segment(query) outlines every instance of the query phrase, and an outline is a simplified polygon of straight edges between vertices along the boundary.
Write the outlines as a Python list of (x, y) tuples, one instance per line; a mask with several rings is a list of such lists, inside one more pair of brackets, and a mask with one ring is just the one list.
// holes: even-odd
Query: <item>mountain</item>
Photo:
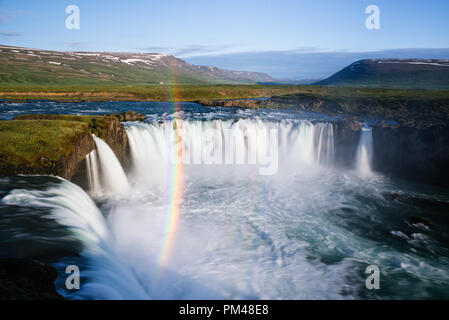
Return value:
[(435, 59), (369, 59), (358, 61), (352, 64), (324, 80), (316, 82), (315, 85), (340, 86), (367, 87), (390, 88), (421, 89), (449, 89), (449, 60)]
[(294, 80), (304, 80), (315, 79), (313, 82), (325, 79), (352, 63), (359, 60), (370, 59), (449, 59), (449, 48), (419, 48), (411, 48), (407, 49), (395, 49), (364, 52), (338, 51), (314, 51), (306, 52), (300, 49), (296, 50), (246, 52), (221, 54), (188, 57), (184, 59), (189, 63), (200, 65), (212, 65), (221, 68), (265, 72), (278, 79), (286, 79), (281, 82), (294, 83)]
[(0, 84), (25, 84), (38, 85), (47, 84), (62, 85), (141, 84), (169, 84), (173, 83), (182, 84), (245, 84), (267, 82), (275, 82), (277, 81), (265, 73), (226, 70), (210, 66), (199, 66), (190, 64), (171, 55), (155, 53), (123, 53), (101, 52), (63, 52), (33, 49), (0, 45)]

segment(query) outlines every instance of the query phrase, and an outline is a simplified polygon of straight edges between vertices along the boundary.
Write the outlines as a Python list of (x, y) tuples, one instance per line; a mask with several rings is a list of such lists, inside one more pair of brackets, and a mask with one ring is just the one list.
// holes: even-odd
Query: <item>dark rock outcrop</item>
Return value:
[(345, 113), (345, 105), (331, 99), (319, 97), (313, 95), (307, 94), (294, 94), (296, 95), (275, 96), (264, 102), (266, 105), (277, 106), (278, 108), (297, 109), (301, 111), (314, 112), (339, 113)]
[(374, 148), (373, 163), (373, 169), (388, 175), (415, 181), (432, 184), (445, 186), (449, 185), (449, 126), (435, 126), (424, 128), (405, 126), (393, 126), (389, 127), (381, 126), (375, 126), (373, 129), (373, 144)]
[(41, 158), (41, 166), (37, 174), (45, 174), (56, 175), (67, 179), (71, 179), (76, 172), (79, 166), (79, 163), (85, 158), (88, 153), (92, 151), (94, 147), (94, 143), (92, 138), (89, 134), (84, 134), (77, 137), (75, 141), (73, 141), (74, 151), (67, 157), (63, 156), (59, 162), (50, 162), (44, 157)]
[(392, 91), (380, 98), (376, 98), (376, 92), (370, 97), (365, 93), (351, 97), (336, 97), (331, 98), (310, 94), (298, 94), (273, 97), (267, 100), (228, 100), (200, 101), (202, 105), (214, 106), (293, 109), (300, 111), (323, 113), (334, 115), (344, 115), (345, 119), (336, 122), (334, 135), (336, 147), (336, 164), (345, 167), (354, 167), (356, 153), (359, 141), (361, 127), (358, 118), (365, 117), (391, 119), (396, 121), (380, 121), (373, 128), (374, 156), (372, 166), (374, 170), (391, 176), (413, 181), (438, 185), (449, 186), (449, 120), (449, 101), (445, 99), (433, 98), (428, 96), (424, 99), (418, 95), (406, 99), (397, 92)]
[[(418, 92), (412, 93), (408, 96), (396, 91), (389, 91), (386, 93), (367, 92), (346, 97), (336, 95), (332, 99), (311, 94), (299, 94), (273, 97), (266, 101), (262, 101), (261, 105), (274, 105), (278, 108), (291, 108), (303, 111), (344, 115), (350, 117), (345, 120), (339, 121), (336, 125), (336, 157), (337, 163), (346, 166), (353, 165), (360, 134), (360, 126), (356, 120), (358, 116), (393, 120), (397, 123), (392, 125), (390, 121), (381, 121), (373, 127), (374, 160), (372, 165), (374, 170), (388, 175), (418, 182), (449, 186), (449, 120), (449, 101), (445, 98), (439, 98), (437, 92), (434, 99), (431, 94)], [(354, 91), (361, 90), (354, 87)]]
[(107, 119), (101, 129), (96, 131), (98, 133), (97, 136), (106, 142), (111, 148), (121, 163), (124, 164), (126, 160), (126, 150), (128, 141), (125, 129), (123, 125), (117, 117), (111, 116), (106, 118)]
[[(423, 127), (400, 125), (387, 125), (383, 121), (372, 127), (373, 141), (373, 150), (372, 169), (388, 176), (421, 183), (444, 186), (449, 186), (449, 126), (439, 126)], [(336, 122), (334, 134), (335, 144), (335, 160), (337, 165), (349, 168), (354, 166), (361, 130), (360, 123), (355, 119), (348, 118)]]
[(57, 277), (56, 269), (40, 261), (27, 259), (0, 259), (0, 300), (60, 300), (64, 298), (56, 291), (54, 283)]
[(10, 176), (20, 174), (41, 174), (54, 175), (70, 179), (77, 170), (79, 162), (84, 159), (87, 154), (94, 148), (93, 140), (91, 136), (87, 134), (84, 134), (77, 137), (73, 142), (74, 152), (67, 157), (63, 156), (57, 161), (51, 160), (44, 156), (40, 157), (37, 163), (30, 166), (26, 164), (12, 165), (5, 156), (1, 155), (0, 158), (0, 171), (1, 175)]
[(40, 165), (31, 167), (25, 164), (13, 167), (2, 168), (2, 174), (46, 174), (57, 175), (70, 180), (73, 176), (81, 163), (88, 153), (95, 149), (95, 144), (91, 134), (93, 134), (102, 139), (108, 144), (122, 163), (125, 162), (127, 142), (126, 130), (117, 117), (111, 116), (82, 116), (60, 115), (34, 114), (17, 116), (13, 121), (18, 120), (66, 120), (69, 126), (74, 121), (79, 121), (88, 124), (88, 132), (78, 135), (70, 142), (72, 151), (67, 156), (63, 155), (57, 160), (48, 160), (46, 156), (42, 156), (40, 160)]
[(38, 159), (36, 163), (29, 163), (25, 161), (18, 163), (13, 163), (8, 159), (11, 155), (0, 155), (0, 174), (5, 175), (28, 174), (43, 174), (56, 175), (71, 180), (80, 167), (87, 154), (96, 148), (92, 135), (94, 134), (106, 142), (111, 148), (123, 166), (127, 164), (127, 151), (128, 143), (125, 129), (121, 121), (140, 121), (145, 120), (145, 115), (131, 111), (122, 113), (110, 114), (102, 116), (55, 115), (53, 114), (27, 114), (16, 117), (13, 121), (19, 121), (23, 120), (30, 121), (43, 121), (58, 120), (63, 128), (65, 123), (69, 126), (78, 123), (82, 123), (85, 129), (70, 139), (69, 146), (59, 146), (60, 149), (69, 150), (62, 153), (58, 156), (49, 157), (44, 150), (42, 156)]
[(349, 168), (353, 166), (355, 162), (355, 158), (360, 137), (361, 126), (360, 123), (353, 119), (342, 119), (334, 124), (334, 142), (337, 147), (335, 149), (335, 161), (336, 165), (344, 167)]
[(116, 118), (121, 122), (130, 121), (144, 121), (146, 118), (145, 114), (141, 114), (134, 111), (126, 111), (128, 112), (118, 113), (114, 113), (109, 115)]
[(256, 109), (262, 107), (262, 101), (260, 100), (248, 99), (230, 99), (228, 100), (203, 100), (195, 101), (195, 102), (204, 106), (230, 107), (237, 107), (252, 108)]
[(50, 120), (10, 120), (12, 121), (2, 122), (0, 160), (0, 174), (5, 175), (30, 174), (40, 174), (57, 175), (65, 178), (70, 179), (76, 171), (80, 162), (94, 148), (94, 144), (91, 134), (89, 133), (87, 124), (70, 121), (66, 121), (54, 122)]

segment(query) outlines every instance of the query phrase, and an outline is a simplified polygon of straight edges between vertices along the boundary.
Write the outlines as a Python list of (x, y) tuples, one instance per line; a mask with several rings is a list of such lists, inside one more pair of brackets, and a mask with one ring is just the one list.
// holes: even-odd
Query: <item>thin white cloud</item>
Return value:
[(210, 45), (192, 45), (180, 47), (158, 46), (150, 46), (139, 49), (148, 52), (153, 52), (170, 54), (182, 58), (187, 58), (189, 57), (200, 56), (218, 54), (224, 54), (234, 52), (239, 52), (237, 45), (228, 44), (230, 45), (222, 45), (218, 46)]
[(1, 9), (0, 7), (0, 24), (5, 24), (13, 21), (23, 16), (30, 16), (34, 15), (34, 13), (30, 11), (20, 10), (11, 10)]
[(21, 36), (24, 34), (20, 32), (8, 31), (0, 31), (0, 36), (3, 37), (16, 37)]

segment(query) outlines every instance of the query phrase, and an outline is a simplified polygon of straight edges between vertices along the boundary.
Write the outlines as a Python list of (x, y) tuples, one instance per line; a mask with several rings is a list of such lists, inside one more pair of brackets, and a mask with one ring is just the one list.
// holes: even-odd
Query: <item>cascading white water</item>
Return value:
[[(85, 248), (79, 256), (65, 257), (55, 265), (61, 272), (56, 287), (69, 298), (122, 299), (319, 299), (366, 298), (364, 271), (367, 263), (382, 266), (388, 281), (395, 281), (400, 267), (404, 271), (398, 290), (384, 297), (408, 297), (405, 291), (419, 292), (417, 297), (425, 297), (444, 279), (448, 279), (447, 262), (437, 262), (387, 244), (383, 227), (390, 211), (383, 212), (380, 207), (389, 205), (384, 196), (386, 189), (381, 179), (361, 180), (352, 172), (322, 168), (333, 163), (333, 129), (331, 124), (302, 121), (265, 122), (257, 120), (241, 120), (236, 122), (224, 121), (174, 121), (157, 124), (126, 124), (136, 176), (130, 176), (132, 190), (138, 201), (130, 201), (109, 193), (102, 201), (105, 218), (84, 191), (65, 180), (46, 191), (14, 190), (2, 199), (5, 204), (30, 207), (30, 212), (42, 213), (34, 207), (51, 207), (51, 215), (60, 224), (68, 227)], [(224, 151), (228, 142), (224, 133), (229, 127), (236, 141), (244, 142), (245, 149), (233, 157), (249, 156), (251, 148), (267, 150), (267, 132), (272, 128), (278, 130), (280, 169), (286, 168), (287, 174), (280, 177), (236, 176), (223, 180), (220, 174), (226, 166), (209, 170), (192, 166), (194, 171), (202, 171), (198, 177), (185, 174), (178, 211), (174, 216), (170, 192), (140, 185), (131, 180), (144, 178), (156, 185), (159, 178), (169, 170), (174, 142), (180, 134), (190, 163), (195, 163), (193, 150), (210, 151), (209, 146)], [(65, 267), (74, 262), (81, 267), (82, 289), (71, 293), (64, 290)], [(363, 164), (369, 158), (372, 139), (366, 131), (361, 139), (360, 158)], [(212, 153), (208, 160), (224, 160), (224, 154)], [(424, 290), (415, 291), (415, 279), (425, 279), (418, 283)], [(204, 139), (208, 128), (214, 128), (211, 138)], [(160, 253), (167, 253), (167, 260), (161, 264)], [(249, 164), (260, 161), (257, 151), (256, 158), (247, 160)], [(45, 240), (60, 242), (59, 235)], [(372, 233), (378, 229), (378, 242)], [(93, 170), (92, 158), (88, 166)], [(180, 132), (173, 130), (175, 123)], [(255, 132), (251, 128), (264, 129)]]
[(97, 154), (96, 150), (92, 150), (86, 157), (86, 162), (88, 179), (89, 189), (90, 193), (94, 195), (100, 195), (101, 193), (100, 175), (98, 163), (97, 158)]
[[(268, 200), (267, 212), (260, 216), (253, 214), (256, 199), (264, 199), (263, 195), (257, 196), (254, 186), (264, 182), (256, 177), (230, 182), (225, 189), (222, 185), (223, 181), (218, 175), (222, 170), (214, 169), (203, 177), (192, 177), (193, 189), (185, 194), (186, 200), (179, 235), (168, 267), (159, 265), (157, 257), (164, 246), (159, 245), (167, 236), (164, 232), (167, 219), (167, 199), (154, 188), (140, 188), (133, 184), (139, 193), (156, 193), (142, 204), (130, 208), (128, 204), (119, 204), (106, 220), (92, 201), (80, 188), (66, 181), (47, 191), (35, 191), (15, 190), (5, 197), (4, 202), (53, 208), (52, 215), (60, 223), (69, 227), (86, 246), (82, 254), (89, 264), (83, 267), (82, 276), (88, 278), (81, 291), (74, 295), (80, 298), (227, 298), (247, 298), (300, 297), (298, 288), (307, 288), (305, 295), (317, 291), (338, 299), (338, 293), (322, 288), (311, 287), (300, 277), (292, 277), (296, 266), (305, 271), (314, 284), (324, 278), (337, 279), (337, 270), (323, 267), (321, 271), (314, 271), (303, 255), (284, 265), (280, 260), (288, 259), (280, 249), (284, 246), (284, 236), (275, 225), (287, 217), (281, 217), (276, 206), (281, 190), (295, 188), (303, 195), (309, 192), (308, 182), (302, 185), (290, 185), (283, 178), (278, 186), (273, 179), (266, 185), (268, 197), (256, 206)], [(267, 150), (269, 129), (278, 130), (279, 156), (282, 166), (295, 166), (307, 172), (309, 168), (332, 162), (333, 146), (333, 125), (303, 121), (264, 122), (257, 120), (217, 121), (173, 121), (155, 124), (130, 124), (126, 126), (135, 172), (134, 180), (144, 178), (155, 185), (168, 178), (173, 148), (178, 134), (182, 136), (185, 160), (192, 164), (203, 161), (203, 152), (213, 145), (217, 151), (208, 160), (226, 164), (227, 130), (236, 144), (240, 142), (245, 148), (233, 151), (234, 162), (244, 158), (247, 164), (259, 163)], [(103, 163), (111, 158), (118, 162), (108, 146), (95, 137), (102, 175), (113, 175), (117, 173)], [(293, 285), (293, 291), (282, 291), (284, 280)], [(240, 240), (236, 238), (242, 228), (249, 231)], [(94, 166), (91, 155), (89, 159), (91, 174)], [(289, 212), (290, 201), (287, 197), (285, 209)], [(257, 286), (264, 283), (271, 283), (267, 288)], [(251, 148), (256, 149), (255, 158), (251, 154)], [(210, 259), (209, 263), (195, 263), (204, 260)], [(253, 276), (249, 278), (244, 274), (250, 271)], [(293, 209), (294, 213), (308, 210)], [(214, 277), (217, 269), (221, 277)], [(288, 167), (288, 176), (294, 178)], [(302, 250), (300, 245), (292, 250)], [(262, 256), (252, 256), (258, 251)], [(234, 272), (235, 268), (246, 272)], [(203, 246), (206, 238), (209, 245)], [(276, 276), (271, 272), (277, 268)], [(175, 124), (180, 131), (174, 130)]]
[(117, 245), (101, 212), (90, 198), (80, 187), (61, 178), (61, 183), (45, 191), (15, 190), (2, 199), (3, 203), (25, 206), (51, 208), (50, 216), (62, 225), (67, 226), (76, 237), (83, 245), (83, 250), (80, 254), (87, 259), (88, 265), (80, 267), (82, 277), (89, 280), (88, 283), (82, 285), (80, 290), (75, 293), (77, 298), (98, 299), (145, 299), (149, 298), (134, 276), (131, 268), (120, 256), (115, 249)]
[(325, 166), (329, 167), (333, 165), (334, 147), (334, 138), (333, 125), (330, 123), (319, 123), (314, 125), (314, 128), (316, 132), (315, 142), (316, 144), (316, 162)]
[[(228, 120), (200, 121), (185, 121), (175, 120), (149, 124), (131, 124), (126, 127), (132, 158), (135, 178), (151, 182), (158, 185), (166, 180), (172, 160), (173, 151), (178, 148), (182, 148), (183, 163), (196, 165), (205, 164), (219, 165), (240, 164), (261, 166), (270, 162), (274, 156), (285, 165), (297, 167), (320, 165), (331, 166), (333, 162), (334, 146), (333, 127), (331, 123), (313, 123), (309, 121), (284, 121), (276, 122), (246, 119), (241, 119), (237, 121)], [(273, 138), (277, 139), (275, 145), (271, 144)], [(175, 143), (179, 141), (183, 141), (179, 146)], [(272, 136), (273, 130), (277, 136)]]
[(356, 157), (356, 169), (360, 176), (365, 177), (369, 177), (372, 173), (371, 165), (373, 153), (373, 145), (372, 132), (372, 128), (365, 125), (362, 128), (358, 147)]
[(128, 180), (124, 171), (119, 161), (112, 150), (107, 143), (102, 140), (94, 135), (93, 136), (97, 149), (98, 156), (100, 161), (101, 169), (102, 174), (101, 175), (103, 185), (103, 189), (105, 192), (116, 193), (121, 193), (125, 192), (129, 189), (129, 185)]

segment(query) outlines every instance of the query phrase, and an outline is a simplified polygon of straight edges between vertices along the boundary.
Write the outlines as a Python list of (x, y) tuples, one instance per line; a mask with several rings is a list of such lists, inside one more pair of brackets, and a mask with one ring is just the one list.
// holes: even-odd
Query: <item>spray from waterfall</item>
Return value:
[[(222, 165), (238, 169), (242, 165), (264, 168), (272, 167), (276, 169), (279, 161), (283, 164), (282, 169), (293, 169), (308, 166), (322, 166), (329, 167), (333, 165), (334, 147), (333, 125), (329, 123), (313, 123), (309, 121), (287, 121), (275, 122), (250, 119), (241, 119), (237, 121), (229, 120), (199, 121), (182, 121), (182, 127), (175, 135), (176, 121), (166, 121), (162, 123), (140, 124), (130, 124), (126, 127), (133, 165), (133, 175), (135, 179), (152, 184), (159, 185), (168, 180), (172, 158), (172, 151), (177, 148), (182, 149), (182, 159), (184, 165)], [(182, 136), (182, 144), (172, 139), (178, 135)], [(203, 172), (208, 169), (203, 167)], [(259, 168), (259, 174), (263, 174)]]
[(126, 192), (129, 188), (128, 180), (124, 171), (119, 161), (112, 150), (107, 143), (102, 140), (94, 135), (93, 136), (97, 148), (97, 152), (101, 168), (101, 178), (103, 186), (103, 190), (108, 193), (122, 193)]
[(363, 125), (362, 128), (358, 147), (356, 157), (356, 169), (361, 177), (368, 177), (372, 175), (372, 171), (371, 166), (373, 154), (373, 147), (372, 128), (365, 125)]
[(12, 190), (2, 201), (8, 204), (35, 207), (42, 207), (51, 209), (50, 216), (60, 224), (66, 226), (83, 245), (83, 249), (80, 255), (85, 258), (88, 264), (81, 267), (81, 277), (85, 277), (86, 283), (82, 285), (80, 290), (74, 293), (76, 298), (93, 299), (148, 299), (149, 297), (136, 279), (131, 268), (121, 257), (116, 250), (117, 245), (114, 241), (107, 224), (102, 214), (90, 197), (79, 186), (61, 178), (61, 183), (44, 191), (20, 190)]
[[(314, 124), (308, 121), (264, 121), (255, 119), (201, 121), (176, 119), (159, 123), (130, 123), (125, 125), (129, 143), (133, 168), (130, 177), (137, 186), (144, 185), (146, 190), (158, 190), (165, 195), (168, 208), (164, 230), (160, 246), (158, 263), (161, 270), (167, 263), (177, 230), (177, 225), (180, 218), (179, 209), (183, 199), (184, 176), (199, 175), (207, 176), (211, 173), (215, 178), (219, 175), (226, 178), (234, 174), (240, 177), (249, 173), (260, 172), (252, 169), (258, 167), (277, 169), (278, 160), (286, 164), (282, 169), (288, 174), (293, 170), (306, 166), (331, 165), (333, 157), (333, 124), (318, 123)], [(274, 130), (277, 135), (271, 135)]]

